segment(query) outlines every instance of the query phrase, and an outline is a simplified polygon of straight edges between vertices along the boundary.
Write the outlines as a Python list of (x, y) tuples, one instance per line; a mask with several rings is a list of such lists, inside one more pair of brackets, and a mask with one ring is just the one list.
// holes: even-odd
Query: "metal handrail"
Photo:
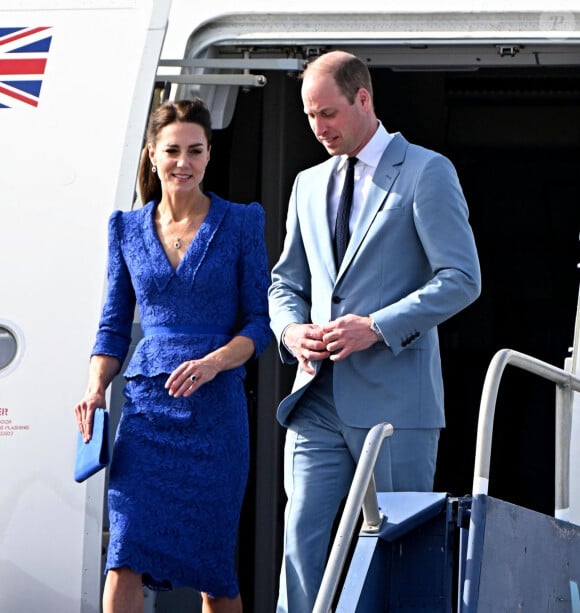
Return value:
[(505, 367), (509, 364), (553, 382), (556, 386), (556, 472), (555, 517), (564, 516), (569, 506), (569, 464), (570, 432), (573, 392), (580, 392), (580, 379), (567, 370), (559, 368), (525, 354), (509, 349), (502, 349), (496, 353), (489, 365), (482, 392), (478, 425), (473, 485), (473, 495), (487, 494), (489, 482), (490, 464), (493, 425), (496, 403), (500, 381)]
[(393, 434), (393, 428), (391, 424), (383, 423), (373, 426), (367, 435), (348, 495), (333, 545), (314, 606), (313, 613), (328, 613), (331, 607), (361, 508), (363, 512), (363, 525), (362, 530), (366, 532), (375, 532), (379, 530), (384, 519), (379, 509), (373, 473), (383, 440)]

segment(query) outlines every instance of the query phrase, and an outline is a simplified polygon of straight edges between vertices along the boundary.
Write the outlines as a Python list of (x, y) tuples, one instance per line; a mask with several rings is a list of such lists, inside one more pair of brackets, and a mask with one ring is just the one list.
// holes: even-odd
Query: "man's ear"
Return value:
[(372, 99), (367, 89), (361, 86), (358, 90), (356, 95), (361, 105), (366, 108), (368, 107), (372, 107)]

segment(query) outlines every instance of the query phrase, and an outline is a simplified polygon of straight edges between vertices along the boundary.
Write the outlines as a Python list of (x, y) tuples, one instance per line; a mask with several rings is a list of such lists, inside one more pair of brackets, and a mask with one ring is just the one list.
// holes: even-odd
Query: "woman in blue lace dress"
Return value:
[(210, 114), (201, 99), (162, 104), (151, 116), (139, 172), (139, 185), (144, 207), (130, 212), (114, 211), (109, 223), (108, 290), (90, 363), (88, 388), (75, 410), (78, 426), (86, 440), (91, 436), (94, 410), (105, 405), (105, 392), (127, 356), (136, 304), (143, 334), (126, 369), (125, 402), (113, 449), (108, 492), (110, 533), (103, 604), (104, 613), (135, 613), (144, 609), (142, 584), (156, 590), (188, 585), (202, 592), (203, 612), (240, 612), (242, 608), (235, 567), (236, 536), (249, 465), (248, 425), (244, 384), (244, 363), (260, 354), (271, 340), (267, 312), (268, 265), (264, 239), (264, 211), (259, 204), (240, 205), (202, 191), (201, 183), (210, 157)]

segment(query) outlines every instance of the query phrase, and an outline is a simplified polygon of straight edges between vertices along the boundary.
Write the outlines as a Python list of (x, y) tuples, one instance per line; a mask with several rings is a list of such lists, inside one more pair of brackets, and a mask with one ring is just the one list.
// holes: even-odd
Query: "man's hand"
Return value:
[(376, 334), (371, 330), (370, 326), (372, 321), (370, 317), (364, 317), (352, 314), (348, 314), (326, 324), (322, 326), (323, 333), (322, 340), (328, 352), (330, 352), (330, 359), (334, 361), (339, 361), (345, 358), (353, 352), (365, 350), (377, 342), (378, 338)]
[(313, 324), (291, 324), (285, 329), (282, 340), (287, 349), (297, 358), (302, 369), (309, 374), (315, 374), (315, 369), (308, 363), (311, 361), (320, 361), (329, 357), (330, 353), (323, 339), (323, 331), (321, 327)]

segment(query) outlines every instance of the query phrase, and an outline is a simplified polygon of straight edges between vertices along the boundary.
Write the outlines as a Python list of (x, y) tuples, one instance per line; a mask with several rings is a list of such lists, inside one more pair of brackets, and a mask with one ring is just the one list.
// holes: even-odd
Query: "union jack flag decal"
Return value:
[(47, 34), (51, 27), (20, 27), (4, 28), (0, 27), (0, 109), (27, 106), (37, 107), (49, 50), (51, 42), (51, 36)]

